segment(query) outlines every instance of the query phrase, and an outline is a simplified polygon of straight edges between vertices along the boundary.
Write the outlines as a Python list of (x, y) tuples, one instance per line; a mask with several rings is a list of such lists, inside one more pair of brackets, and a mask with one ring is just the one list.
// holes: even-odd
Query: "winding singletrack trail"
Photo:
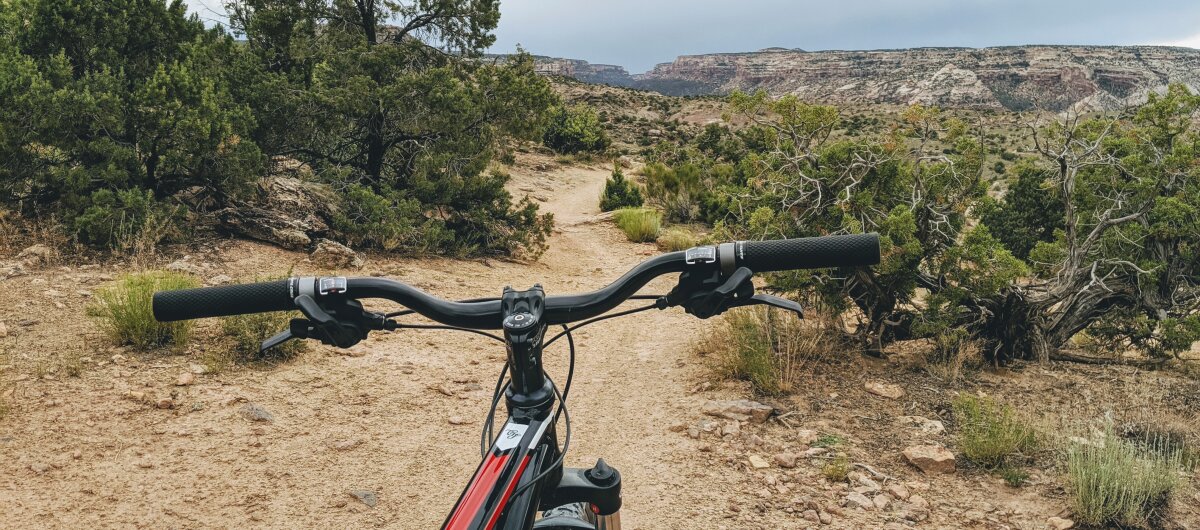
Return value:
[[(88, 365), (79, 378), (26, 379), (15, 383), (15, 399), (24, 404), (0, 425), (0, 528), (438, 528), (479, 461), (479, 432), (504, 355), (502, 346), (479, 336), (445, 331), (404, 331), (390, 335), (380, 333), (346, 353), (318, 346), (297, 360), (267, 369), (242, 369), (198, 376), (191, 386), (174, 386), (177, 376), (196, 360), (185, 356), (141, 357), (126, 353), (114, 363), (106, 359), (118, 351), (92, 346), (103, 366)], [(566, 465), (586, 468), (601, 456), (623, 473), (626, 529), (716, 528), (732, 499), (743, 494), (739, 474), (698, 449), (701, 443), (666, 427), (696, 417), (704, 398), (690, 390), (707, 377), (689, 347), (708, 324), (671, 309), (597, 323), (577, 332), (577, 376), (568, 401), (574, 428)], [(497, 295), (505, 284), (521, 289), (540, 282), (551, 295), (598, 289), (658, 250), (629, 242), (610, 223), (598, 222), (597, 200), (608, 172), (600, 169), (552, 167), (542, 171), (526, 168), (514, 172), (513, 192), (544, 199), (543, 210), (554, 214), (557, 227), (545, 256), (533, 263), (373, 258), (360, 273), (379, 272), (449, 299)], [(242, 278), (283, 273), (294, 263), (294, 274), (323, 273), (298, 254), (255, 243), (231, 241), (204, 258), (216, 263), (212, 272)], [(100, 341), (82, 316), (82, 301), (32, 324), (16, 341), (23, 356), (52, 356), (79, 343)], [(49, 272), (49, 286), (96, 283), (104, 268)], [(546, 364), (561, 382), (567, 369), (564, 340), (548, 351)], [(155, 397), (173, 396), (177, 408), (165, 410), (128, 398), (131, 391)], [(274, 422), (250, 422), (241, 412), (250, 402), (272, 413)], [(370, 508), (349, 492), (373, 492), (378, 503)], [(643, 292), (665, 293), (673, 280), (663, 278)], [(216, 323), (205, 323), (195, 333), (216, 333)]]

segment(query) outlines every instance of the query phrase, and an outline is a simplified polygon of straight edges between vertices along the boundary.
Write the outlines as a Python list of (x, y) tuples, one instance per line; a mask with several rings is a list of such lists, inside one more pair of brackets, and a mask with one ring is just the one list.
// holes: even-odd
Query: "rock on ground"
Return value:
[(376, 506), (379, 501), (375, 492), (368, 490), (353, 490), (348, 493), (355, 499), (372, 508)]
[(1075, 524), (1074, 520), (1058, 517), (1051, 517), (1047, 519), (1047, 526), (1054, 530), (1067, 530), (1073, 528)]
[(899, 399), (905, 396), (905, 391), (899, 385), (880, 382), (872, 381), (864, 383), (864, 387), (869, 393), (890, 399)]
[(749, 421), (753, 423), (764, 423), (773, 411), (773, 407), (758, 402), (747, 400), (709, 400), (702, 406), (702, 413), (709, 415), (739, 421)]
[(936, 474), (941, 473), (945, 474), (954, 473), (956, 469), (956, 462), (953, 453), (944, 447), (936, 445), (918, 445), (904, 449), (903, 454), (907, 461), (928, 474)]
[(329, 268), (334, 269), (352, 268), (357, 269), (362, 267), (364, 262), (352, 249), (340, 243), (326, 239), (320, 239), (311, 255), (312, 260), (319, 265)]
[(272, 414), (264, 408), (258, 405), (251, 403), (247, 403), (240, 409), (240, 413), (243, 418), (253, 422), (273, 422), (274, 418)]

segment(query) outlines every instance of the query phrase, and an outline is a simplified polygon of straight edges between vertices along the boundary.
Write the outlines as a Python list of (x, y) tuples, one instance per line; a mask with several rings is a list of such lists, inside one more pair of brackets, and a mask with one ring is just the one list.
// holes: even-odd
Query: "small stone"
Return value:
[(903, 453), (906, 460), (927, 474), (950, 474), (956, 471), (956, 462), (953, 453), (944, 447), (936, 445), (920, 445), (906, 448)]
[(912, 495), (909, 500), (909, 503), (916, 507), (923, 509), (929, 509), (929, 502), (920, 495)]
[(149, 469), (155, 466), (153, 463), (149, 461), (144, 460), (137, 463), (138, 467), (144, 469)]
[(1054, 530), (1067, 530), (1073, 528), (1075, 525), (1075, 521), (1059, 517), (1051, 517), (1047, 519), (1047, 527)]
[(378, 501), (376, 493), (368, 490), (353, 490), (348, 493), (355, 499), (372, 508), (376, 506)]
[(880, 494), (875, 496), (872, 501), (875, 507), (880, 510), (885, 510), (890, 503), (890, 500), (887, 495)]
[(126, 398), (137, 402), (142, 402), (146, 400), (146, 393), (141, 391), (128, 391), (126, 394)]
[(336, 441), (329, 446), (338, 451), (348, 451), (362, 444), (362, 440), (358, 439), (348, 439)]
[(817, 456), (822, 455), (830, 451), (828, 448), (820, 447), (813, 447), (804, 451), (801, 455), (807, 458), (811, 458)]
[(240, 415), (247, 420), (254, 422), (273, 422), (274, 418), (272, 414), (264, 408), (256, 404), (250, 403), (246, 403), (240, 410)]
[(896, 419), (899, 424), (913, 429), (919, 434), (926, 436), (938, 436), (945, 433), (945, 429), (944, 424), (940, 421), (927, 418), (920, 416), (901, 416)]
[(766, 460), (761, 457), (757, 455), (750, 455), (748, 459), (752, 467), (756, 469), (760, 469), (769, 468), (770, 464)]
[(49, 246), (42, 244), (34, 244), (22, 250), (16, 257), (25, 265), (29, 267), (48, 264), (53, 260), (55, 253)]
[(176, 405), (174, 400), (170, 398), (160, 398), (155, 403), (156, 407), (160, 409), (173, 409)]
[(35, 473), (39, 474), (43, 474), (48, 472), (53, 468), (49, 465), (44, 463), (34, 463), (29, 466), (29, 469)]
[(206, 284), (211, 286), (222, 285), (228, 284), (233, 282), (233, 280), (230, 276), (223, 274), (218, 275), (208, 278), (205, 282)]
[(87, 298), (92, 296), (92, 292), (88, 290), (82, 289), (78, 290), (77, 289), (77, 294), (82, 297)]
[(812, 509), (804, 511), (801, 515), (801, 517), (808, 521), (815, 522), (819, 522), (820, 518), (816, 510), (810, 510)]
[(781, 453), (774, 455), (773, 460), (780, 468), (790, 469), (795, 467), (799, 456), (793, 453)]
[(168, 271), (185, 273), (187, 274), (198, 275), (204, 272), (197, 266), (182, 259), (172, 262), (165, 267)]
[(448, 420), (451, 425), (464, 425), (469, 422), (461, 416), (455, 415), (450, 417)]
[(668, 427), (668, 431), (673, 432), (683, 432), (688, 430), (688, 425), (683, 422), (678, 422), (673, 424)]
[(445, 384), (441, 384), (434, 388), (438, 391), (438, 392), (447, 396), (451, 396), (451, 397), (455, 395), (454, 391)]
[(735, 436), (740, 433), (740, 422), (736, 420), (728, 422), (721, 428), (721, 432), (722, 436), (727, 435), (731, 435)]
[(889, 484), (885, 487), (885, 491), (898, 500), (905, 500), (909, 499), (910, 493), (907, 487), (899, 483), (894, 482)]
[(8, 329), (4, 322), (0, 321), (0, 338), (3, 338), (8, 336)]
[(699, 439), (701, 432), (699, 428), (694, 426), (688, 428), (687, 431), (689, 437), (695, 439)]
[(822, 511), (823, 512), (819, 512), (819, 519), (820, 523), (827, 525), (831, 524), (833, 520), (833, 516), (830, 513)]
[(860, 493), (852, 492), (845, 498), (845, 505), (849, 508), (859, 508), (865, 510), (870, 510), (875, 507), (874, 503), (871, 499)]
[(327, 239), (319, 239), (313, 252), (310, 256), (314, 263), (328, 268), (335, 269), (350, 268), (357, 269), (362, 267), (364, 262), (361, 257), (350, 248), (340, 243)]
[(82, 457), (82, 452), (79, 450), (74, 450), (71, 455), (72, 459), (76, 460), (80, 460)]
[(796, 442), (805, 445), (810, 445), (817, 441), (820, 437), (820, 433), (818, 431), (810, 429), (803, 429), (795, 432)]
[(861, 485), (860, 487), (864, 489), (863, 493), (871, 493), (873, 494), (882, 491), (880, 485), (872, 479), (865, 476), (860, 476), (855, 479)]
[(749, 421), (753, 423), (763, 423), (774, 412), (774, 408), (755, 401), (745, 400), (729, 400), (725, 401), (709, 400), (702, 407), (702, 413), (712, 416), (738, 421)]
[(864, 383), (865, 388), (869, 393), (890, 399), (901, 399), (905, 394), (904, 390), (898, 385), (888, 383), (876, 382), (873, 381)]
[(195, 380), (195, 375), (191, 372), (182, 372), (177, 378), (175, 385), (178, 386), (188, 386), (193, 384)]

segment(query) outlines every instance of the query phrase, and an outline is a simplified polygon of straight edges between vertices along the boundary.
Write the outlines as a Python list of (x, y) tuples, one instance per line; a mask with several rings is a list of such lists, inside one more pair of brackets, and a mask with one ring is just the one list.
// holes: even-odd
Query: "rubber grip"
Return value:
[(880, 263), (880, 252), (879, 237), (877, 233), (838, 235), (817, 237), (759, 241), (743, 241), (735, 244), (735, 251), (738, 265), (746, 267), (755, 272), (762, 272), (839, 267), (864, 266), (874, 265)]
[(292, 279), (267, 282), (187, 289), (180, 290), (156, 292), (153, 297), (153, 313), (156, 320), (164, 322), (202, 318), (287, 310), (294, 309), (293, 297), (289, 284)]

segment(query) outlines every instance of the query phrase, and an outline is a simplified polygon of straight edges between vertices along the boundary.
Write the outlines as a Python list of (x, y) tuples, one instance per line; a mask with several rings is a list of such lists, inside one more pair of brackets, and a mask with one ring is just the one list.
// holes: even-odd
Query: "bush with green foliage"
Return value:
[(1180, 453), (1159, 450), (1154, 440), (1149, 441), (1149, 446), (1134, 444), (1114, 434), (1110, 427), (1101, 439), (1074, 443), (1067, 449), (1067, 481), (1073, 501), (1075, 518), (1088, 525), (1130, 528), (1153, 528), (1171, 494), (1180, 483), (1179, 473), (1183, 465)]
[(130, 346), (138, 350), (147, 351), (162, 347), (180, 348), (187, 343), (193, 321), (159, 322), (154, 318), (152, 300), (156, 291), (199, 287), (197, 280), (187, 274), (160, 271), (124, 275), (113, 283), (97, 290), (94, 295), (94, 300), (87, 310), (88, 314), (115, 344)]
[(568, 154), (587, 152), (601, 152), (608, 148), (611, 142), (603, 128), (594, 108), (583, 104), (578, 105), (562, 105), (555, 107), (551, 113), (550, 121), (543, 135), (543, 144), (559, 153)]
[(0, 132), (0, 188), (3, 201), (32, 217), (56, 213), (87, 242), (103, 247), (116, 244), (115, 235), (139, 229), (137, 221), (181, 190), (195, 187), (211, 197), (223, 198), (240, 194), (263, 169), (265, 160), (255, 143), (243, 141), (254, 120), (248, 106), (234, 99), (229, 89), (229, 66), (241, 52), (230, 36), (208, 29), (178, 1), (140, 0), (81, 0), (66, 2), (43, 0), (15, 0), (7, 4), (0, 19)]
[[(475, 60), (493, 41), (499, 13), (497, 0), (436, 0), (417, 2), (377, 2), (237, 0), (226, 2), (231, 27), (245, 42), (239, 45), (223, 26), (209, 29), (178, 0), (11, 0), (0, 11), (0, 203), (32, 218), (52, 215), (74, 230), (80, 241), (99, 247), (122, 247), (129, 238), (143, 241), (174, 232), (166, 225), (186, 218), (184, 208), (205, 211), (238, 204), (265, 170), (267, 155), (301, 159), (337, 190), (349, 190), (347, 218), (376, 214), (380, 236), (350, 233), (350, 237), (379, 248), (489, 253), (538, 252), (550, 220), (529, 203), (514, 204), (502, 177), (486, 173), (492, 158), (516, 140), (538, 140), (558, 99), (534, 70), (532, 58), (522, 53), (501, 62)], [(380, 202), (399, 205), (401, 212), (391, 216), (378, 213)], [(417, 234), (397, 235), (412, 225)]]
[(613, 217), (615, 223), (625, 234), (630, 242), (650, 242), (655, 241), (661, 230), (661, 213), (656, 210), (648, 208), (623, 208), (615, 211)]
[(1064, 205), (1049, 182), (1051, 174), (1031, 163), (1022, 163), (1014, 167), (1016, 179), (1001, 201), (985, 200), (979, 211), (981, 221), (992, 229), (993, 233), (1015, 257), (1026, 260), (1035, 246), (1040, 242), (1053, 243), (1057, 231), (1063, 229)]
[(606, 180), (605, 187), (600, 200), (600, 210), (605, 211), (610, 211), (622, 208), (643, 206), (644, 201), (640, 187), (634, 182), (626, 178), (618, 165), (614, 165), (612, 176)]
[(1012, 407), (998, 402), (991, 398), (962, 394), (952, 400), (952, 409), (958, 429), (958, 446), (965, 457), (975, 464), (991, 470), (1014, 468), (1018, 463), (1017, 458), (1037, 448), (1038, 441), (1036, 432), (1024, 419), (1020, 418)]

